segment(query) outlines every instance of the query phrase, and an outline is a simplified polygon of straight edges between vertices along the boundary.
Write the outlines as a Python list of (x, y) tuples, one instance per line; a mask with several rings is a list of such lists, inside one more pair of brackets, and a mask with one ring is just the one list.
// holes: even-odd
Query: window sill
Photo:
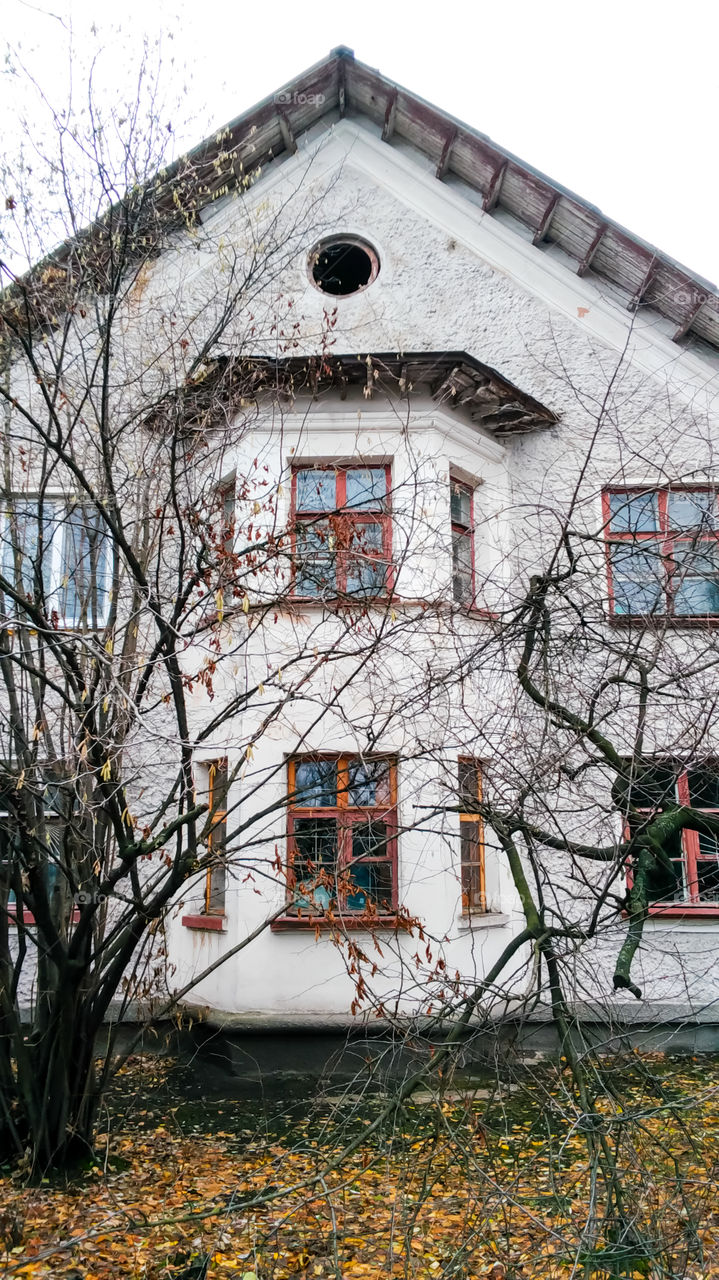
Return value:
[(511, 919), (509, 914), (498, 912), (486, 912), (474, 914), (463, 913), (457, 917), (457, 928), (461, 930), (487, 929), (497, 927), (502, 927), (510, 923)]
[(630, 615), (619, 615), (611, 614), (605, 614), (605, 620), (609, 625), (621, 628), (638, 627), (662, 627), (673, 630), (696, 629), (706, 628), (713, 629), (719, 627), (719, 615), (705, 615), (683, 616), (668, 614)]
[(647, 916), (651, 919), (661, 919), (665, 917), (704, 918), (719, 918), (719, 905), (697, 904), (688, 903), (668, 906), (649, 906)]
[(288, 916), (280, 917), (271, 923), (270, 928), (273, 932), (341, 929), (345, 931), (357, 931), (368, 932), (379, 928), (385, 930), (395, 930), (402, 925), (399, 916), (379, 916), (370, 918), (366, 916), (337, 915), (332, 917), (324, 916)]
[(189, 929), (213, 932), (224, 932), (226, 928), (226, 917), (224, 914), (220, 915), (199, 914), (197, 915), (186, 915), (181, 918), (181, 925)]

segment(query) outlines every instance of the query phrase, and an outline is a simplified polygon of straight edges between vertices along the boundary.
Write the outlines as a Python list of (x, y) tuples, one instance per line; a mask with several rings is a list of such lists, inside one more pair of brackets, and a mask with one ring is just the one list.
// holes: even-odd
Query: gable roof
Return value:
[[(717, 287), (604, 215), (599, 209), (494, 143), (491, 139), (357, 61), (351, 49), (342, 46), (201, 144), (186, 157), (195, 169), (200, 204), (209, 202), (244, 176), (284, 153), (295, 153), (299, 135), (325, 118), (364, 116), (380, 127), (382, 140), (388, 144), (400, 139), (433, 160), (437, 181), (454, 174), (482, 196), (481, 217), (505, 209), (531, 230), (533, 244), (556, 243), (573, 259), (579, 277), (590, 271), (624, 291), (628, 311), (649, 307), (672, 321), (676, 343), (691, 333), (719, 349), (719, 291)], [(218, 156), (227, 161), (218, 168)]]
[[(629, 311), (648, 308), (667, 318), (673, 325), (672, 339), (678, 343), (691, 335), (719, 349), (719, 291), (717, 287), (605, 216), (600, 210), (466, 125), (354, 59), (353, 51), (341, 45), (318, 63), (213, 134), (138, 191), (135, 236), (137, 257), (146, 257), (168, 227), (191, 220), (216, 199), (240, 185), (247, 187), (271, 160), (297, 151), (299, 135), (321, 122), (354, 116), (371, 120), (388, 146), (401, 140), (432, 159), (439, 183), (455, 175), (481, 196), (480, 218), (506, 211), (530, 229), (532, 244), (555, 243), (573, 260), (579, 277), (590, 271), (622, 291)], [(93, 256), (95, 230), (112, 221), (112, 209), (97, 223), (59, 246), (19, 282), (3, 291), (0, 301), (0, 335), (5, 317), (29, 303), (37, 324), (52, 314), (72, 273), (78, 246), (89, 243), (92, 274), (96, 288), (102, 291), (109, 268), (102, 248)]]

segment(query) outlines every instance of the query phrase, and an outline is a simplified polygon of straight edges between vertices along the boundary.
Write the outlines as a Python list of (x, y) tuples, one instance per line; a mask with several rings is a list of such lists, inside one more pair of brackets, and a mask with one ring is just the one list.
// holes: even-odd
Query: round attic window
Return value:
[(374, 249), (367, 243), (356, 237), (336, 236), (318, 243), (309, 255), (309, 270), (312, 281), (320, 291), (333, 296), (349, 296), (364, 289), (375, 280), (379, 271), (379, 258)]

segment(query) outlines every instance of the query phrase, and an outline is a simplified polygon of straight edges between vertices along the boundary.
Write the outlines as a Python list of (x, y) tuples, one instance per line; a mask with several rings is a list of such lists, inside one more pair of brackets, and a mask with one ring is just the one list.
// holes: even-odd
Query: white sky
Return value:
[[(188, 82), (186, 106), (191, 125), (181, 141), (189, 146), (279, 87), (341, 43), (352, 47), (356, 57), (483, 132), (698, 273), (719, 281), (716, 51), (719, 43), (719, 7), (714, 0), (552, 0), (417, 0), (416, 4), (377, 0), (272, 0), (213, 0), (123, 0), (111, 9), (99, 0), (2, 0), (2, 35), (39, 68), (48, 96), (63, 83), (66, 29), (71, 24), (75, 50), (89, 49), (93, 22), (104, 36), (106, 17), (120, 22), (126, 37), (117, 47), (118, 74), (129, 73), (143, 34), (165, 33), (164, 49), (174, 57), (178, 90)], [(6, 137), (13, 104), (12, 85), (0, 83), (0, 100)]]

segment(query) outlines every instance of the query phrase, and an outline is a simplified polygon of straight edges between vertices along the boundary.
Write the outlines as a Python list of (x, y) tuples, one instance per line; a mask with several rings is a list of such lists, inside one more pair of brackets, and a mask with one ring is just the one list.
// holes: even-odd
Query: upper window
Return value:
[(719, 616), (719, 506), (714, 488), (647, 489), (610, 490), (605, 495), (605, 526), (608, 531), (611, 610), (615, 616), (668, 616), (678, 618)]
[(390, 468), (386, 466), (358, 467), (298, 468), (293, 473), (294, 543), (294, 594), (306, 597), (334, 597), (371, 598), (386, 594), (390, 585), (391, 541), (391, 521), (389, 513)]
[(453, 600), (466, 605), (471, 604), (474, 598), (474, 563), (473, 494), (471, 489), (458, 481), (452, 480), (450, 495), (452, 544)]
[[(656, 865), (649, 878), (649, 895), (652, 905), (670, 907), (679, 904), (698, 906), (704, 904), (719, 908), (719, 839), (715, 836), (686, 829), (675, 835), (667, 852), (668, 865)], [(706, 767), (678, 770), (669, 763), (657, 765), (645, 773), (632, 787), (630, 795), (633, 804), (642, 815), (660, 812), (668, 804), (681, 804), (719, 815), (719, 767)]]
[[(23, 498), (13, 500), (12, 511), (2, 515), (0, 569), (4, 581), (21, 595), (41, 607), (47, 617), (61, 626), (73, 628), (104, 626), (108, 614), (111, 584), (110, 544), (101, 517), (95, 508), (78, 505), (70, 506), (56, 499)], [(14, 613), (19, 606), (6, 592), (5, 610)]]
[(323, 241), (312, 250), (309, 259), (310, 276), (316, 287), (325, 293), (334, 296), (349, 296), (364, 289), (375, 280), (379, 272), (379, 259), (375, 250), (366, 242), (357, 237), (347, 236), (336, 236)]
[(394, 760), (380, 757), (325, 756), (290, 760), (288, 768), (289, 796), (288, 826), (289, 848), (288, 878), (291, 894), (287, 910), (295, 915), (316, 916), (332, 912), (386, 916), (396, 910), (396, 766)]
[(483, 824), (478, 809), (482, 796), (480, 763), (474, 759), (460, 758), (458, 770), (458, 788), (461, 807), (460, 818), (462, 906), (463, 914), (469, 915), (487, 912), (486, 898)]

